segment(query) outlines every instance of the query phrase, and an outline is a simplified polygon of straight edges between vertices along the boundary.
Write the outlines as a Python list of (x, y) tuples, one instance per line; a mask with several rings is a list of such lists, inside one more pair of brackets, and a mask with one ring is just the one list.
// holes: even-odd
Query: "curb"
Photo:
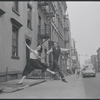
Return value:
[(23, 89), (26, 88), (37, 85), (41, 83), (46, 82), (48, 80), (44, 80), (40, 81), (37, 82), (33, 83), (32, 83), (28, 85), (23, 86), (16, 88), (10, 87), (6, 88), (8, 87), (2, 89), (0, 92), (1, 93), (12, 93)]
[(29, 85), (29, 87), (42, 83), (48, 81), (46, 80), (42, 80), (42, 81), (34, 83)]

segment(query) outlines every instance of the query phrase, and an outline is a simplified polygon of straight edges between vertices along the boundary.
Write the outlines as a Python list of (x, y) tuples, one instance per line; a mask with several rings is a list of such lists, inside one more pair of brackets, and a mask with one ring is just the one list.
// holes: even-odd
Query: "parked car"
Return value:
[(87, 77), (85, 76), (90, 77), (88, 76), (96, 77), (96, 72), (94, 68), (86, 68), (88, 69), (84, 69), (82, 72), (82, 77)]

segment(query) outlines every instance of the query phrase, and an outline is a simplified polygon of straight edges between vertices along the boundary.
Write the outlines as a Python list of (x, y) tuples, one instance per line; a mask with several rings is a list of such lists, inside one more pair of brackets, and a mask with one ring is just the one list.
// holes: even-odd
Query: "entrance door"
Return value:
[[(29, 60), (30, 56), (30, 51), (26, 46), (26, 64)], [(26, 43), (30, 46), (31, 45), (31, 41), (28, 39), (26, 39)]]

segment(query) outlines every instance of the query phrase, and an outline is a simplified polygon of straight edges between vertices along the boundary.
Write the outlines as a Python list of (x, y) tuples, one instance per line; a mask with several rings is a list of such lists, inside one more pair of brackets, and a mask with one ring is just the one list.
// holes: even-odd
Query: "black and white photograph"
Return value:
[(42, 1), (27, 0), (25, 1), (8, 1), (0, 1), (0, 99), (100, 99), (100, 11), (99, 13), (100, 7), (100, 1), (46, 1), (48, 0)]

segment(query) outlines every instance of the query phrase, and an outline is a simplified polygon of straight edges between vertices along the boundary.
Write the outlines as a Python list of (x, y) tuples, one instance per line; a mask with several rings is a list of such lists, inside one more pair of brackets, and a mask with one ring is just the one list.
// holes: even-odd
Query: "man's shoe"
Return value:
[(62, 81), (67, 83), (68, 82), (64, 79), (62, 79)]

